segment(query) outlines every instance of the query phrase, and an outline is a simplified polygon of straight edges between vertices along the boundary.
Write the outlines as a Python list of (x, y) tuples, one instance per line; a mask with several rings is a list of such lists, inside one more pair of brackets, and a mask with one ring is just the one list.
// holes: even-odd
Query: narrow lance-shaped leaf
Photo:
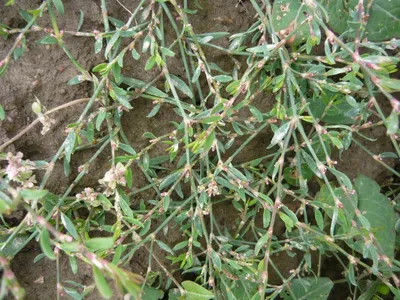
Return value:
[(97, 237), (99, 238), (94, 238), (90, 239), (85, 242), (85, 246), (91, 250), (92, 251), (102, 250), (106, 250), (111, 249), (114, 243), (112, 237), (105, 238)]
[(106, 48), (105, 52), (105, 56), (107, 59), (112, 48), (115, 44), (119, 38), (120, 36), (120, 30), (117, 30), (112, 37), (109, 42)]
[(387, 133), (389, 135), (391, 135), (396, 134), (399, 128), (399, 120), (398, 113), (394, 110), (393, 109), (391, 113), (389, 116), (386, 121)]
[(112, 296), (112, 291), (107, 282), (104, 276), (100, 270), (100, 269), (95, 266), (93, 266), (93, 276), (95, 280), (96, 286), (100, 293), (102, 297), (103, 297), (106, 299), (110, 299)]
[(4, 120), (5, 118), (5, 112), (3, 107), (0, 103), (0, 120)]
[(76, 229), (73, 223), (68, 216), (63, 213), (61, 213), (61, 219), (62, 223), (69, 233), (74, 239), (78, 239), (78, 234)]
[(277, 144), (285, 137), (289, 130), (291, 122), (287, 122), (280, 126), (277, 130), (276, 130), (272, 139), (269, 147), (271, 147)]
[(185, 290), (187, 294), (187, 299), (196, 300), (205, 300), (214, 298), (215, 296), (212, 292), (208, 290), (196, 283), (191, 281), (184, 281), (183, 280), (182, 285)]
[(258, 254), (261, 249), (266, 243), (268, 240), (268, 236), (269, 238), (268, 234), (266, 234), (262, 236), (257, 242), (255, 246), (254, 253), (255, 251), (255, 255), (259, 255)]
[(54, 5), (58, 11), (59, 13), (63, 15), (64, 13), (64, 8), (62, 0), (52, 0)]
[(178, 77), (174, 75), (170, 75), (172, 82), (177, 89), (178, 89), (185, 94), (190, 98), (193, 98), (193, 94), (191, 90), (188, 86), (183, 80)]
[(65, 142), (65, 156), (68, 162), (70, 162), (72, 153), (74, 149), (76, 139), (76, 135), (75, 132), (70, 132)]
[(84, 19), (84, 13), (81, 9), (80, 12), (79, 20), (78, 24), (77, 31), (79, 31), (83, 23)]
[(161, 190), (167, 187), (173, 183), (181, 176), (182, 172), (182, 171), (179, 172), (173, 173), (167, 176), (161, 183), (159, 189), (160, 187), (160, 191)]
[(159, 240), (156, 240), (157, 243), (159, 247), (172, 255), (174, 255), (174, 253), (170, 247), (166, 244), (163, 242)]
[(40, 245), (43, 252), (49, 259), (54, 260), (56, 259), (56, 257), (52, 249), (51, 245), (49, 231), (48, 233), (47, 229), (43, 228), (41, 231), (40, 240)]

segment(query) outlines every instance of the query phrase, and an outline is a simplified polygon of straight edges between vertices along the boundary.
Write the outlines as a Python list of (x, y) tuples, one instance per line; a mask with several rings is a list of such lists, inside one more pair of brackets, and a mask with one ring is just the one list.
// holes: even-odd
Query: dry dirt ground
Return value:
[[(4, 106), (7, 118), (0, 125), (0, 144), (11, 138), (36, 118), (30, 107), (37, 96), (44, 106), (50, 109), (76, 99), (91, 97), (92, 85), (84, 83), (74, 86), (67, 86), (66, 82), (76, 75), (77, 71), (61, 49), (57, 45), (46, 46), (35, 43), (43, 34), (31, 32), (28, 36), (28, 49), (20, 59), (11, 63), (7, 72), (0, 80), (0, 103)], [(254, 22), (254, 12), (249, 1), (219, 0), (208, 1), (200, 0), (203, 9), (190, 17), (195, 32), (201, 33), (214, 31), (241, 32)], [(54, 263), (44, 259), (34, 264), (33, 259), (42, 252), (36, 243), (31, 243), (18, 255), (12, 260), (12, 267), (20, 283), (26, 290), (26, 299), (55, 299), (56, 291), (56, 269)], [(40, 133), (40, 125), (7, 148), (11, 152), (22, 151), (25, 157), (34, 160), (49, 160), (56, 152), (65, 138), (65, 127), (76, 120), (84, 106), (75, 106), (56, 113), (52, 116), (56, 121), (49, 133), (43, 136)], [(169, 121), (177, 118), (171, 107), (164, 105), (157, 118), (145, 118), (154, 105), (149, 100), (139, 99), (133, 103), (134, 109), (123, 116), (123, 128), (134, 148), (140, 149), (148, 143), (142, 136), (143, 132), (151, 131), (157, 136), (169, 132), (173, 128)], [(56, 17), (62, 30), (76, 30), (81, 9), (84, 13), (84, 20), (81, 31), (102, 30), (103, 26), (99, 0), (64, 0), (66, 15)], [(353, 146), (343, 157), (344, 163), (339, 163), (339, 168), (352, 178), (361, 173), (382, 182), (389, 174), (365, 153)], [(94, 55), (94, 38), (66, 36), (64, 41), (74, 57), (88, 70), (104, 60), (102, 53)], [(75, 177), (77, 168), (94, 153), (91, 149), (73, 157), (70, 176), (65, 178), (61, 162), (56, 168), (47, 188), (56, 194), (64, 191)], [(17, 8), (34, 9), (42, 2), (38, 0), (22, 0), (10, 8), (0, 4), (0, 22), (15, 28), (22, 28), (26, 23), (18, 13)], [(91, 167), (89, 173), (76, 189), (76, 193), (86, 186), (95, 186), (109, 167), (109, 154), (106, 150)], [(61, 260), (61, 280), (73, 280), (87, 286), (93, 283), (91, 269), (83, 264), (80, 265), (78, 275), (72, 274), (67, 257)], [(259, 135), (235, 161), (242, 162), (264, 155), (271, 136), (268, 132)], [(154, 72), (143, 72), (145, 59), (135, 63), (129, 56), (124, 63), (123, 72), (127, 75), (149, 81), (156, 76)], [(378, 138), (378, 142), (369, 142), (368, 147), (376, 154), (391, 150), (390, 142), (385, 138), (385, 132), (380, 129), (372, 129), (368, 136)], [(232, 229), (236, 213), (233, 207), (228, 205), (223, 206), (219, 205), (215, 209), (222, 225)], [(209, 62), (215, 62), (224, 70), (229, 71), (233, 65), (233, 60), (217, 50), (206, 50)], [(146, 251), (139, 251), (132, 261), (125, 267), (140, 274), (146, 274), (148, 256)], [(109, 15), (121, 20), (127, 20), (130, 14), (115, 0), (107, 1)], [(298, 258), (283, 257), (274, 261), (285, 276), (297, 264)], [(255, 104), (261, 111), (268, 111), (273, 105), (274, 99), (269, 95), (261, 95)], [(0, 41), (0, 58), (4, 57), (13, 43), (14, 35), (8, 39)], [(178, 55), (175, 61), (171, 61), (171, 72), (177, 75), (183, 75), (184, 71)], [(163, 240), (172, 246), (181, 238), (173, 229)], [(147, 184), (144, 176), (136, 175), (133, 186), (137, 188)], [(155, 195), (151, 193), (138, 194), (135, 201), (152, 199)], [(138, 1), (121, 1), (126, 7), (133, 9)], [(41, 26), (50, 26), (47, 17), (39, 20)], [(155, 254), (161, 258), (166, 255), (157, 249)], [(161, 155), (165, 149), (155, 148), (155, 153)], [(166, 35), (173, 38), (174, 34), (170, 29)], [(99, 298), (95, 292), (89, 299)], [(229, 44), (227, 39), (220, 42), (225, 45)], [(134, 174), (141, 174), (140, 170), (134, 170)]]

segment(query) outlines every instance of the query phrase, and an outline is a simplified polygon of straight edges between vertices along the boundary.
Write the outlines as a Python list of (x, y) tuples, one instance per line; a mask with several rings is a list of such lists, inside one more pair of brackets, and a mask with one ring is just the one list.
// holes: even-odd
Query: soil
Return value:
[[(56, 45), (38, 45), (35, 41), (42, 37), (42, 33), (30, 33), (27, 40), (28, 48), (26, 52), (19, 60), (11, 62), (5, 76), (0, 78), (0, 100), (6, 112), (7, 119), (0, 123), (0, 144), (10, 139), (37, 118), (30, 108), (36, 96), (46, 108), (50, 109), (77, 99), (90, 97), (93, 87), (88, 83), (67, 87), (67, 82), (78, 73), (63, 51)], [(194, 15), (190, 15), (190, 20), (195, 32), (200, 33), (222, 31), (233, 33), (245, 30), (252, 24), (255, 13), (249, 1), (198, 0), (203, 9)], [(36, 243), (31, 243), (12, 260), (12, 267), (20, 283), (26, 290), (26, 299), (56, 299), (56, 270), (55, 263), (45, 259), (33, 264), (34, 258), (42, 252)], [(43, 136), (40, 132), (40, 125), (6, 148), (6, 152), (22, 152), (26, 158), (33, 160), (50, 160), (66, 137), (65, 127), (77, 119), (85, 104), (62, 110), (51, 116), (55, 121), (49, 133)], [(156, 118), (145, 118), (154, 106), (150, 100), (138, 99), (133, 103), (134, 109), (123, 115), (122, 126), (134, 149), (140, 149), (148, 145), (148, 140), (142, 137), (144, 132), (152, 132), (157, 136), (170, 132), (173, 128), (171, 121), (176, 120), (176, 115), (170, 106), (164, 104)], [(78, 23), (80, 10), (84, 11), (84, 21), (80, 31), (102, 30), (103, 26), (99, 1), (64, 0), (65, 15), (57, 17), (61, 30), (76, 30)], [(352, 178), (361, 173), (369, 176), (381, 182), (390, 175), (384, 167), (374, 161), (357, 147), (353, 147), (342, 156), (344, 163), (339, 160), (339, 168)], [(89, 70), (103, 61), (103, 53), (95, 55), (93, 47), (94, 40), (86, 37), (77, 37), (65, 35), (65, 43), (72, 54), (84, 68)], [(71, 184), (77, 173), (77, 168), (93, 155), (94, 150), (83, 150), (73, 157), (70, 176), (65, 177), (61, 161), (58, 163), (46, 187), (55, 194), (63, 192)], [(19, 14), (16, 8), (31, 9), (38, 7), (42, 1), (36, 0), (19, 0), (16, 5), (9, 7), (0, 6), (0, 22), (15, 28), (22, 28), (26, 24)], [(110, 153), (104, 151), (90, 167), (89, 172), (72, 193), (81, 191), (84, 187), (96, 185), (98, 181), (109, 168)], [(261, 132), (233, 162), (238, 164), (265, 155), (271, 136), (271, 132)], [(72, 280), (87, 286), (93, 284), (91, 269), (85, 263), (80, 263), (78, 275), (73, 274), (69, 265), (68, 258), (62, 256), (60, 267), (62, 281)], [(128, 76), (150, 81), (157, 76), (157, 72), (143, 72), (145, 60), (137, 62), (127, 55), (123, 71)], [(381, 127), (370, 131), (368, 137), (377, 138), (379, 142), (364, 142), (376, 154), (393, 150)], [(232, 59), (215, 49), (207, 49), (206, 54), (209, 61), (217, 63), (222, 70), (231, 70), (234, 64)], [(142, 248), (126, 268), (145, 276), (147, 270), (148, 252)], [(282, 254), (273, 261), (285, 276), (298, 265), (299, 257), (287, 257), (287, 254)], [(237, 213), (233, 207), (219, 207), (214, 208), (224, 213), (218, 213), (222, 225), (232, 229)], [(109, 15), (121, 20), (127, 20), (130, 14), (116, 1), (107, 1)], [(262, 111), (269, 111), (275, 102), (271, 95), (260, 95), (253, 104)], [(179, 55), (170, 60), (172, 74), (184, 76), (184, 70)], [(138, 167), (133, 167), (134, 181), (134, 188), (142, 187), (148, 183)], [(177, 230), (170, 229), (167, 236), (162, 238), (167, 244), (174, 245), (182, 238)], [(4, 57), (12, 45), (14, 36), (0, 43), (0, 58)], [(156, 247), (155, 254), (169, 269), (173, 268), (165, 257), (166, 253)], [(137, 204), (140, 199), (149, 200), (156, 195), (152, 192), (145, 192), (136, 196), (133, 200)], [(128, 8), (133, 9), (139, 1), (120, 0)], [(160, 146), (153, 150), (153, 155), (163, 155), (165, 149)], [(41, 18), (38, 25), (49, 27), (49, 19)], [(236, 149), (244, 141), (238, 139), (232, 148)], [(94, 291), (88, 299), (99, 299), (98, 294)], [(153, 270), (162, 272), (161, 268), (154, 262)], [(175, 36), (170, 27), (166, 38)], [(272, 274), (274, 283), (280, 281), (276, 274)], [(221, 45), (228, 45), (228, 39), (221, 39)], [(189, 1), (190, 8), (195, 9), (194, 4)], [(113, 299), (122, 299), (121, 294)]]

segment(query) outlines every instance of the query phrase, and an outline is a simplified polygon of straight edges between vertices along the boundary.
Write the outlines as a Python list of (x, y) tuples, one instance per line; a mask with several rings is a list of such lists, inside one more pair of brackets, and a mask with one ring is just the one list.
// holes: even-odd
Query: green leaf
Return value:
[[(328, 299), (329, 295), (334, 284), (329, 278), (322, 277), (318, 278), (310, 277), (304, 277), (306, 278), (296, 279), (292, 280), (290, 284), (290, 288), (292, 292), (297, 300), (324, 300)], [(292, 295), (288, 289), (289, 288), (285, 288), (285, 289), (281, 295), (284, 300), (291, 300), (293, 299)]]
[(277, 144), (285, 137), (289, 130), (290, 126), (290, 122), (287, 122), (280, 126), (277, 130), (276, 130), (272, 139), (269, 147), (271, 147)]
[(24, 36), (22, 39), (22, 40), (19, 45), (14, 51), (13, 53), (14, 59), (15, 60), (19, 59), (23, 54), (25, 50), (26, 46), (26, 40)]
[(157, 114), (161, 107), (160, 103), (159, 105), (158, 103), (157, 106), (156, 104), (147, 116), (147, 118), (149, 118), (153, 117)]
[(127, 168), (125, 172), (125, 176), (128, 188), (132, 188), (133, 182), (133, 177), (132, 170), (129, 166), (129, 168)]
[(69, 260), (72, 272), (74, 273), (72, 274), (77, 274), (78, 272), (78, 264), (75, 257), (73, 256), (69, 256)]
[(128, 97), (121, 95), (116, 94), (116, 98), (117, 102), (118, 102), (125, 107), (129, 109), (132, 109), (133, 108), (128, 99)]
[[(327, 38), (324, 43), (324, 49), (328, 63), (333, 65), (335, 62), (334, 57), (333, 57), (331, 49), (329, 40)], [(325, 88), (327, 88), (330, 86), (326, 85)]]
[(136, 151), (130, 146), (126, 144), (120, 143), (119, 146), (119, 148), (128, 153), (134, 155), (136, 155)]
[(119, 203), (122, 210), (124, 214), (124, 216), (129, 216), (127, 217), (133, 218), (134, 217), (133, 212), (129, 205), (129, 199), (126, 195), (122, 190), (118, 190), (117, 196), (119, 196)]
[(79, 242), (67, 242), (69, 243), (64, 243), (60, 245), (61, 249), (67, 252), (78, 252), (80, 247), (80, 246)]
[(156, 62), (156, 58), (155, 56), (151, 56), (147, 61), (145, 66), (145, 70), (147, 71), (151, 70), (154, 66)]
[(76, 300), (81, 300), (83, 299), (81, 295), (75, 290), (74, 289), (63, 286), (63, 289), (67, 295)]
[(319, 209), (314, 209), (314, 213), (315, 219), (320, 230), (324, 230), (324, 223), (322, 214)]
[(151, 224), (151, 219), (149, 219), (145, 221), (141, 230), (139, 233), (139, 236), (143, 236), (149, 231)]
[(111, 38), (110, 41), (109, 41), (105, 51), (105, 56), (107, 59), (112, 48), (119, 38), (120, 36), (120, 30), (117, 30)]
[(107, 115), (106, 111), (102, 111), (97, 115), (96, 120), (95, 126), (97, 131), (100, 131), (101, 127), (101, 125), (105, 119), (106, 117), (106, 113)]
[[(123, 77), (122, 75), (122, 82), (126, 84), (132, 88), (143, 88), (148, 85), (147, 84), (147, 83), (141, 80), (135, 78)], [(154, 87), (151, 86), (147, 88), (145, 93), (157, 97), (164, 98), (168, 97), (168, 95), (160, 90)]]
[(84, 19), (84, 13), (81, 9), (80, 12), (79, 21), (78, 23), (77, 32), (79, 31), (83, 23)]
[(307, 164), (307, 165), (310, 169), (317, 177), (322, 178), (322, 175), (316, 163), (312, 157), (312, 156), (307, 153), (307, 152), (302, 149), (301, 148), (301, 153), (304, 159)]
[[(4, 234), (0, 235), (0, 241), (1, 255), (7, 257), (12, 257), (17, 253), (19, 252), (19, 247), (27, 241), (29, 237), (29, 235), (25, 234), (20, 234), (16, 235), (12, 241), (5, 246), (4, 242), (9, 238), (9, 236)], [(39, 258), (35, 258), (36, 261), (46, 256), (43, 252), (36, 257), (40, 257)], [(1, 198), (0, 201), (1, 203)]]
[(248, 180), (244, 174), (237, 169), (233, 167), (228, 167), (228, 169), (236, 178), (247, 182)]
[(172, 57), (176, 56), (175, 55), (175, 53), (167, 48), (161, 47), (160, 48), (162, 53), (167, 56)]
[(215, 177), (216, 182), (221, 185), (225, 187), (229, 190), (234, 190), (237, 188), (230, 183), (230, 182), (225, 179), (221, 177), (217, 176), (218, 177)]
[(94, 251), (103, 250), (107, 250), (113, 247), (114, 243), (113, 238), (111, 237), (97, 237), (99, 238), (94, 238), (90, 239), (85, 242), (85, 246), (90, 249), (88, 250)]
[(44, 45), (48, 45), (57, 44), (58, 42), (58, 41), (55, 37), (47, 36), (37, 41), (38, 44)]
[(358, 194), (359, 201), (358, 208), (363, 215), (368, 221), (376, 239), (382, 249), (384, 254), (390, 258), (388, 259), (393, 259), (394, 255), (395, 243), (396, 236), (395, 229), (396, 218), (395, 217), (395, 213), (388, 198), (384, 195), (380, 193), (380, 186), (373, 180), (368, 177), (360, 175), (356, 178), (355, 187)]
[(219, 269), (217, 270), (222, 270), (222, 266), (221, 259), (219, 255), (216, 251), (212, 250), (211, 255), (211, 257), (215, 267)]
[(340, 184), (344, 185), (347, 189), (348, 191), (352, 191), (353, 190), (353, 186), (349, 178), (343, 173), (335, 169), (331, 168), (328, 167), (328, 170), (336, 177)]
[(65, 14), (64, 13), (64, 7), (62, 1), (63, 0), (52, 0), (53, 3), (56, 8), (61, 15)]
[(65, 141), (65, 157), (68, 162), (70, 162), (72, 153), (74, 149), (75, 146), (76, 136), (75, 132), (70, 132), (67, 137)]
[(156, 240), (156, 241), (160, 248), (169, 253), (173, 255), (174, 255), (174, 253), (170, 247), (166, 244), (163, 242), (159, 240)]
[(3, 107), (0, 103), (0, 120), (4, 120), (5, 118), (5, 112)]
[(236, 93), (238, 90), (240, 86), (241, 81), (240, 80), (236, 80), (236, 81), (231, 82), (226, 88), (225, 90), (232, 95)]
[(335, 210), (337, 206), (335, 205), (334, 196), (339, 200), (343, 205), (343, 209), (337, 211), (337, 218), (339, 219), (339, 223), (343, 226), (349, 226), (350, 222), (353, 218), (355, 214), (355, 209), (357, 206), (358, 198), (356, 193), (352, 195), (344, 192), (342, 188), (337, 188), (333, 189), (334, 197), (330, 192), (327, 185), (322, 185), (321, 189), (316, 198), (317, 200), (330, 206), (330, 208), (323, 209), (330, 218), (334, 219), (335, 215)]
[(128, 217), (124, 217), (129, 223), (139, 226), (141, 228), (145, 227), (143, 226), (145, 225), (138, 220), (134, 218)]
[(114, 64), (111, 69), (114, 76), (115, 81), (118, 85), (119, 84), (122, 82), (121, 77), (121, 68), (119, 64)]
[(79, 237), (76, 229), (73, 223), (68, 216), (63, 213), (61, 213), (61, 219), (62, 223), (72, 237), (77, 240)]
[(76, 75), (67, 82), (67, 85), (75, 85), (80, 83), (84, 81), (84, 79), (82, 75)]
[[(294, 167), (288, 167), (284, 169), (284, 177), (287, 182), (292, 185), (296, 186), (300, 186), (300, 171), (298, 167)], [(312, 178), (313, 174), (308, 165), (304, 164), (302, 165), (301, 166), (301, 173), (302, 177), (305, 181), (309, 181)]]
[(211, 117), (206, 117), (200, 121), (201, 123), (206, 124), (210, 124), (215, 122), (219, 122), (222, 118), (221, 116), (209, 116)]
[(48, 194), (48, 190), (37, 190), (25, 189), (20, 192), (20, 193), (23, 198), (29, 200), (37, 200), (42, 198), (46, 195)]
[(189, 87), (188, 86), (183, 80), (178, 77), (174, 75), (170, 75), (173, 85), (183, 93), (187, 95), (188, 97), (192, 99), (193, 98), (193, 94)]
[(261, 112), (255, 107), (253, 106), (249, 106), (250, 111), (255, 118), (256, 118), (258, 122), (262, 122), (263, 120), (263, 116)]
[(378, 81), (381, 86), (382, 86), (384, 90), (391, 93), (400, 91), (400, 79), (390, 78), (380, 77)]
[(203, 151), (205, 151), (205, 152), (211, 149), (212, 146), (215, 140), (215, 131), (213, 130), (207, 137), (205, 141), (204, 142), (203, 147)]
[(348, 271), (347, 276), (348, 279), (352, 285), (357, 286), (357, 282), (355, 278), (355, 272), (353, 264), (349, 263), (348, 267)]
[(19, 13), (28, 24), (32, 19), (32, 16), (27, 12), (24, 10), (19, 8), (18, 11)]
[(169, 207), (170, 201), (171, 200), (169, 195), (167, 195), (164, 197), (163, 204), (163, 208), (165, 212), (167, 212)]
[(100, 37), (95, 41), (94, 46), (96, 55), (98, 53), (102, 50), (103, 44), (103, 39)]
[(183, 241), (174, 246), (173, 250), (176, 251), (180, 250), (181, 249), (182, 249), (188, 245), (188, 241)]
[(170, 185), (175, 182), (181, 176), (182, 172), (183, 171), (180, 171), (173, 173), (167, 176), (161, 183), (159, 187), (160, 190), (162, 190)]
[(118, 19), (114, 18), (110, 16), (109, 17), (108, 16), (109, 20), (116, 28), (120, 28), (124, 26), (125, 24), (124, 22)]
[(230, 76), (224, 75), (216, 75), (218, 76), (214, 76), (214, 79), (219, 82), (224, 83), (226, 83), (231, 81), (234, 79)]
[(8, 62), (4, 63), (0, 68), (0, 76), (4, 75), (8, 67)]
[(257, 242), (255, 246), (254, 252), (257, 256), (263, 246), (267, 243), (269, 235), (268, 236), (268, 232), (267, 234), (263, 235)]
[(118, 56), (117, 59), (117, 63), (122, 69), (123, 65), (123, 60), (125, 53), (123, 50)]
[(184, 281), (183, 280), (182, 285), (186, 292), (186, 299), (189, 300), (205, 300), (214, 298), (215, 296), (212, 292), (208, 290), (196, 283), (191, 281)]
[(147, 151), (143, 156), (143, 167), (146, 172), (149, 168), (149, 156)]
[(391, 135), (396, 134), (399, 128), (399, 120), (398, 113), (394, 110), (393, 109), (391, 113), (389, 116), (386, 121), (387, 133), (389, 135)]
[(193, 83), (197, 82), (200, 76), (201, 72), (201, 68), (198, 66), (195, 71), (193, 75), (192, 82)]
[(145, 132), (143, 135), (144, 138), (153, 139), (157, 138), (156, 137), (153, 133), (149, 132)]
[(140, 57), (140, 55), (135, 49), (134, 47), (131, 52), (132, 56), (135, 60), (138, 60)]
[(270, 223), (271, 216), (271, 212), (267, 209), (264, 209), (263, 214), (263, 228), (268, 228), (268, 227)]
[(164, 296), (164, 291), (146, 285), (143, 289), (143, 293), (141, 297), (142, 300), (155, 300), (162, 299)]
[(104, 276), (100, 270), (100, 269), (95, 266), (93, 266), (93, 276), (95, 280), (96, 286), (100, 293), (102, 297), (106, 299), (109, 299), (113, 296), (112, 291), (107, 282)]
[(43, 252), (49, 259), (54, 260), (56, 259), (56, 256), (53, 251), (51, 245), (49, 231), (48, 233), (47, 229), (43, 228), (41, 231), (40, 240), (40, 245)]
[(294, 226), (294, 221), (287, 215), (283, 213), (279, 213), (279, 215), (281, 219), (284, 223), (287, 229), (287, 231), (291, 232), (291, 231)]
[(266, 57), (272, 49), (276, 47), (276, 45), (272, 44), (265, 44), (263, 45), (257, 46), (249, 48), (246, 49), (246, 51), (253, 53), (263, 53)]

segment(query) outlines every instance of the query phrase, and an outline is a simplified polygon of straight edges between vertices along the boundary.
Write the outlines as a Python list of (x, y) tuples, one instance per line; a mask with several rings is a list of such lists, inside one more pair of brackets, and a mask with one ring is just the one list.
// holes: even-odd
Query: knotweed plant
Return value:
[[(57, 107), (46, 107), (36, 98), (31, 108), (37, 119), (13, 138), (0, 146), (2, 164), (0, 191), (1, 234), (0, 255), (2, 278), (0, 297), (24, 298), (24, 292), (12, 270), (12, 259), (32, 241), (39, 243), (43, 253), (34, 260), (55, 260), (57, 271), (57, 298), (82, 299), (96, 288), (102, 297), (117, 299), (325, 299), (337, 299), (332, 291), (338, 284), (351, 299), (400, 299), (397, 233), (400, 229), (398, 173), (391, 162), (400, 158), (398, 119), (400, 104), (393, 93), (400, 91), (400, 81), (396, 78), (400, 27), (398, 1), (368, 0), (331, 1), (327, 0), (250, 0), (255, 17), (247, 31), (198, 33), (190, 21), (202, 7), (201, 1), (145, 0), (125, 8), (131, 16), (126, 21), (108, 15), (106, 0), (101, 0), (103, 28), (89, 32), (79, 31), (85, 17), (82, 12), (77, 31), (67, 31), (59, 27), (56, 17), (64, 14), (63, 0), (47, 0), (31, 10), (20, 12), (27, 24), (22, 29), (0, 24), (0, 33), (5, 40), (16, 39), (0, 64), (0, 74), (4, 74), (24, 52), (30, 32), (43, 34), (38, 44), (59, 46), (76, 69), (76, 75), (66, 85), (92, 84), (90, 99), (78, 99)], [(82, 103), (86, 105), (79, 117), (67, 126), (65, 140), (50, 160), (32, 161), (21, 152), (6, 152), (9, 145), (33, 129), (49, 135), (53, 129), (53, 112)], [(147, 132), (142, 136), (148, 141), (141, 149), (133, 146), (125, 133), (136, 128), (124, 128), (120, 120), (134, 108), (139, 98), (154, 105), (147, 118), (156, 118), (165, 108), (175, 113), (171, 117), (172, 131), (160, 136)], [(351, 147), (359, 147), (392, 174), (392, 181), (383, 187), (362, 173), (353, 180), (337, 169), (339, 164), (352, 164), (341, 157)], [(104, 61), (87, 71), (72, 54), (63, 38), (68, 35), (84, 37), (93, 41), (95, 54)], [(56, 165), (63, 164), (65, 176), (71, 177), (71, 162), (86, 148), (94, 149), (92, 157), (81, 165), (70, 186), (61, 195), (47, 188)], [(61, 277), (60, 256), (68, 256), (73, 273), (79, 272), (76, 261), (81, 260), (93, 269), (93, 285), (87, 286)], [(75, 188), (85, 176), (92, 176), (91, 169), (103, 150), (111, 153), (108, 169), (95, 186), (88, 186), (78, 192)], [(393, 151), (374, 153), (362, 141), (369, 138), (366, 130), (382, 126), (393, 146)], [(131, 56), (155, 77), (148, 81), (131, 77), (124, 67), (127, 56)], [(129, 262), (134, 260), (139, 250), (148, 252), (147, 273), (139, 275), (131, 272)], [(234, 68), (224, 71), (206, 54), (211, 48), (232, 59)], [(250, 161), (237, 160), (250, 143), (262, 139), (268, 140)], [(339, 279), (322, 275), (326, 261), (340, 265)], [(14, 210), (24, 210), (25, 216), (17, 227), (9, 225), (6, 217)], [(152, 189), (157, 197), (136, 202), (133, 195)], [(288, 272), (280, 268), (280, 260), (294, 258), (298, 261)], [(182, 62), (184, 74), (180, 77), (171, 70), (172, 60)], [(223, 221), (217, 207), (231, 207), (228, 225)], [(171, 230), (180, 231), (181, 239), (177, 244), (167, 239)], [(167, 266), (153, 251), (160, 248), (170, 262)], [(138, 176), (144, 176), (149, 184), (133, 188)], [(38, 20), (45, 17), (50, 20), (49, 28), (38, 26)], [(166, 149), (161, 157), (153, 155), (155, 147)], [(257, 99), (272, 101), (271, 105), (257, 105)], [(229, 39), (229, 47), (221, 47), (220, 39)], [(10, 0), (5, 5), (18, 6), (18, 1)], [(276, 229), (283, 224), (282, 233)], [(6, 115), (1, 107), (2, 120)]]

